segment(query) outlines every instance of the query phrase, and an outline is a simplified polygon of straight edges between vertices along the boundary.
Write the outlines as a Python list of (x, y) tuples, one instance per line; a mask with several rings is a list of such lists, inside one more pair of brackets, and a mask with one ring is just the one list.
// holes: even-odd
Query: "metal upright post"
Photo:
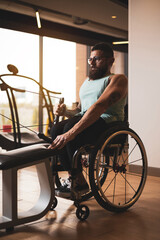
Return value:
[[(43, 84), (43, 37), (41, 36), (39, 36), (39, 82), (42, 86)], [(42, 95), (43, 94), (39, 94), (39, 132), (43, 132), (43, 100)], [(40, 88), (39, 91), (41, 93)]]

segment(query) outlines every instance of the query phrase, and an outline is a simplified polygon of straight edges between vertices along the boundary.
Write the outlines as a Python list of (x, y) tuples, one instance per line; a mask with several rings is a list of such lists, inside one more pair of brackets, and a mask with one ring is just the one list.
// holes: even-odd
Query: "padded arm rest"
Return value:
[(2, 154), (0, 154), (0, 170), (6, 170), (14, 167), (18, 167), (25, 164), (39, 160), (47, 158), (54, 155), (58, 154), (58, 150), (56, 150), (48, 149), (49, 144), (45, 143), (43, 144), (38, 144), (25, 147), (9, 151)]

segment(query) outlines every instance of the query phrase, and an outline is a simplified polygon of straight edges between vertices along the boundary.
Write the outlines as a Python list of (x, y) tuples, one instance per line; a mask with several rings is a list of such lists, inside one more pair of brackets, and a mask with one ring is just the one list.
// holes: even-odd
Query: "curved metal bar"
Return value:
[[(47, 89), (46, 93), (47, 91), (47, 95), (49, 100), (49, 114), (50, 112), (49, 117), (49, 127), (51, 127), (51, 124), (50, 123), (54, 120), (55, 116), (53, 110), (53, 106), (50, 95), (49, 96), (49, 92)], [(50, 116), (50, 114), (51, 114), (51, 115)], [(51, 118), (52, 118), (52, 119), (51, 120)]]
[(9, 104), (11, 115), (12, 120), (13, 132), (15, 147), (16, 149), (17, 147), (17, 138), (16, 135), (17, 137), (16, 128), (15, 121), (15, 117), (12, 105), (12, 102), (9, 94), (8, 89), (6, 89), (6, 93), (8, 98)]
[(20, 126), (18, 113), (17, 106), (14, 94), (13, 95), (13, 91), (14, 90), (10, 89), (12, 97), (12, 100), (14, 108), (16, 121), (15, 122), (17, 126), (17, 132), (18, 136), (17, 134), (18, 140), (18, 146), (20, 146), (21, 142), (21, 137)]
[(53, 94), (61, 94), (61, 92), (57, 92), (51, 91), (42, 86), (41, 84), (34, 79), (33, 78), (22, 75), (14, 74), (3, 74), (1, 75), (0, 76), (1, 80), (4, 81), (2, 78), (2, 77), (7, 76), (15, 76), (24, 78), (29, 79), (33, 81), (37, 84), (44, 90), (48, 91)]
[(50, 115), (50, 107), (48, 103), (45, 95), (43, 91), (44, 90), (43, 87), (40, 86), (40, 90), (42, 93), (43, 98), (45, 102), (45, 105), (47, 110), (49, 121), (50, 125), (52, 121)]

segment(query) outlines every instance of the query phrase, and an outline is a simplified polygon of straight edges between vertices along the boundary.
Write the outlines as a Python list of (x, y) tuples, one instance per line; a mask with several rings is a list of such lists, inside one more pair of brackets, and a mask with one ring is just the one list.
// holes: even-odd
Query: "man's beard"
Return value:
[(101, 68), (96, 68), (92, 69), (90, 66), (89, 75), (89, 79), (90, 79), (94, 80), (102, 78), (106, 75), (107, 70), (106, 67), (104, 68), (105, 67)]

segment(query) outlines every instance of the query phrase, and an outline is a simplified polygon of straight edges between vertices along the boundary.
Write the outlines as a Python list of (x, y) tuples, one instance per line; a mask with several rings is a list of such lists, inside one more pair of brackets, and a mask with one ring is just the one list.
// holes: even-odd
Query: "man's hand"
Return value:
[(67, 132), (61, 135), (58, 135), (56, 138), (48, 148), (49, 149), (62, 149), (67, 143), (68, 142), (74, 139), (75, 135), (74, 137), (74, 134), (71, 134), (70, 131)]
[(62, 116), (64, 116), (66, 111), (66, 106), (63, 102), (62, 104), (58, 104), (57, 108), (55, 110), (55, 115)]

